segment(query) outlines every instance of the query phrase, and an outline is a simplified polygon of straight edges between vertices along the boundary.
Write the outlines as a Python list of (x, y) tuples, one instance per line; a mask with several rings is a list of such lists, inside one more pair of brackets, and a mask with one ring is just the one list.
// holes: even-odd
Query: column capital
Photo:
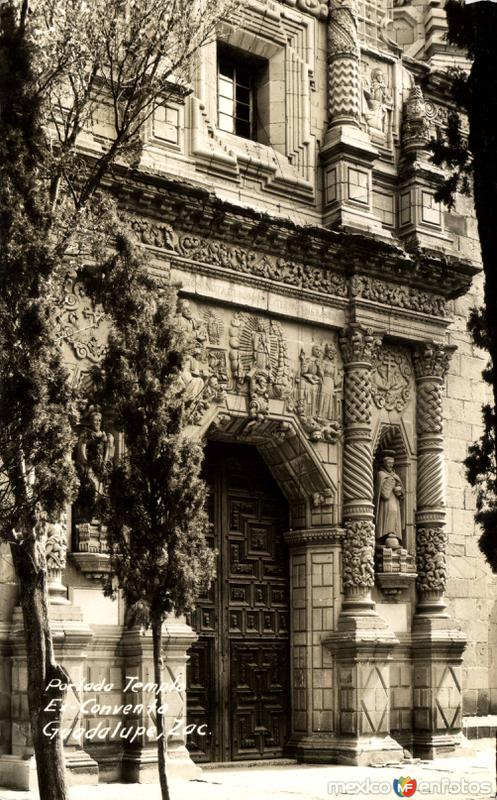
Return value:
[(453, 352), (457, 349), (455, 346), (432, 342), (422, 342), (416, 349), (413, 354), (413, 359), (415, 376), (417, 381), (428, 378), (437, 378), (442, 380), (448, 372), (450, 362)]
[(340, 347), (344, 366), (346, 369), (356, 365), (371, 366), (373, 357), (377, 348), (381, 346), (383, 333), (374, 332), (372, 328), (366, 327), (359, 323), (352, 323), (341, 330), (339, 338)]

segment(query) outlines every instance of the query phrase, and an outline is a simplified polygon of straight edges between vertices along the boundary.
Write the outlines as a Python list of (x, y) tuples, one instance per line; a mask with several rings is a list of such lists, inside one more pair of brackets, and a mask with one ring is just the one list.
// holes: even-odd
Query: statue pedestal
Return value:
[(390, 735), (390, 670), (389, 663), (392, 651), (398, 640), (385, 621), (373, 611), (363, 616), (341, 615), (337, 631), (322, 642), (335, 655), (336, 677), (338, 684), (338, 700), (336, 756), (339, 763), (364, 766), (385, 764), (392, 761), (397, 762), (403, 758), (403, 748)]

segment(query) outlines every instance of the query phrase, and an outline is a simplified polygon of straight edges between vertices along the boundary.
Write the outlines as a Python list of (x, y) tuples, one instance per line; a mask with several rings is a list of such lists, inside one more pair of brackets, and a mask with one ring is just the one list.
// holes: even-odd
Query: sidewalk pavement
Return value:
[[(171, 781), (171, 800), (270, 800), (329, 800), (333, 798), (387, 798), (391, 800), (399, 796), (413, 797), (417, 800), (444, 800), (451, 797), (467, 800), (487, 800), (496, 796), (495, 783), (495, 740), (478, 740), (473, 743), (474, 755), (461, 758), (440, 759), (435, 761), (410, 760), (398, 765), (379, 767), (358, 767), (301, 765), (296, 763), (274, 766), (230, 767), (204, 769), (201, 779), (188, 782), (181, 780)], [(148, 785), (112, 783), (95, 786), (75, 786), (70, 789), (70, 800), (160, 800), (160, 790), (157, 784)], [(0, 789), (0, 800), (37, 800), (38, 794)], [(394, 790), (394, 780), (402, 777), (417, 780), (417, 788), (413, 794), (412, 787), (406, 786), (403, 796)]]

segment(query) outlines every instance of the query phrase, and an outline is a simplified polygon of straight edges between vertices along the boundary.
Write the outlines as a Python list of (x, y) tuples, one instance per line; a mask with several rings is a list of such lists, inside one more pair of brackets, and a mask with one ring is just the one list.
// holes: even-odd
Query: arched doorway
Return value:
[(202, 598), (189, 623), (200, 636), (191, 650), (188, 671), (188, 722), (208, 731), (206, 735), (193, 734), (188, 740), (192, 757), (198, 761), (231, 761), (258, 758), (274, 758), (282, 755), (290, 729), (289, 658), (289, 603), (288, 558), (282, 534), (288, 529), (288, 505), (255, 446), (210, 441), (206, 449), (205, 472), (210, 491), (211, 545), (217, 552), (217, 577), (207, 597)]

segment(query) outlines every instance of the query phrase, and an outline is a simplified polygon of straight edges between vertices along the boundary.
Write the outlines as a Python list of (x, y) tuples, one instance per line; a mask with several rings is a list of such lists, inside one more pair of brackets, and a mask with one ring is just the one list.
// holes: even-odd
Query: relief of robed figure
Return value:
[(381, 465), (376, 474), (375, 487), (375, 503), (376, 537), (377, 542), (393, 548), (402, 547), (403, 514), (402, 503), (405, 493), (401, 479), (394, 470), (394, 450), (383, 450), (381, 460)]

